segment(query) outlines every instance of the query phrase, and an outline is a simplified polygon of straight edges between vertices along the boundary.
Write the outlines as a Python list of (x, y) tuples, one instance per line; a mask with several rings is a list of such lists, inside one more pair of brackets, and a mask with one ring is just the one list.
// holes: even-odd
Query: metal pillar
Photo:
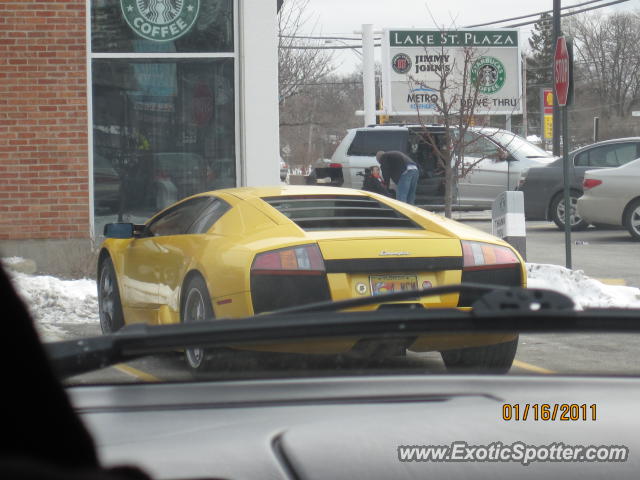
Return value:
[(375, 86), (375, 72), (374, 49), (373, 24), (362, 24), (362, 31), (363, 55), (363, 80), (364, 102), (364, 126), (371, 125), (376, 123), (375, 113), (376, 109)]

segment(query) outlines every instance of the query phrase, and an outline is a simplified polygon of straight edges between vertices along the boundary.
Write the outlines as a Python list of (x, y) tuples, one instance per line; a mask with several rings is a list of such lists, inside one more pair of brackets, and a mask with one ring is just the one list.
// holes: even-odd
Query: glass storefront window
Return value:
[(91, 8), (92, 37), (92, 53), (106, 53), (129, 52), (145, 53), (234, 52), (233, 31), (233, 0), (93, 0)]
[(93, 93), (94, 207), (97, 234), (101, 234), (103, 224), (113, 221), (129, 221), (140, 224), (156, 212), (182, 198), (198, 192), (236, 186), (234, 87), (234, 58), (217, 58), (213, 59), (145, 59), (94, 59), (92, 63)]

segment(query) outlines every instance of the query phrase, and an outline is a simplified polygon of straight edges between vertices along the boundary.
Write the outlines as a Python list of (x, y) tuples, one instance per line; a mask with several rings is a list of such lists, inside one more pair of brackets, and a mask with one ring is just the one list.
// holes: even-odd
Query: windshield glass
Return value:
[[(1, 411), (0, 478), (143, 480), (137, 466), (154, 479), (286, 479), (631, 478), (638, 477), (640, 371), (640, 1), (617, 0), (531, 1), (473, 0), (0, 0), (0, 197), (0, 289), (9, 299), (2, 303), (3, 407)], [(14, 474), (21, 467), (33, 468), (33, 474)], [(504, 459), (519, 449), (526, 457)]]
[[(639, 84), (623, 87), (587, 67), (605, 62), (602, 71), (613, 72), (628, 64), (635, 68), (621, 79), (633, 81), (638, 58), (599, 58), (585, 31), (605, 32), (595, 43), (613, 51), (629, 43), (615, 36), (612, 21), (637, 26), (637, 14), (623, 2), (615, 13), (602, 9), (598, 18), (576, 13), (563, 29), (575, 40), (574, 88), (581, 92), (568, 107), (568, 133), (553, 124), (552, 39), (549, 19), (538, 11), (527, 26), (432, 29), (432, 23), (468, 25), (531, 14), (521, 3), (450, 1), (444, 6), (410, 2), (418, 10), (392, 8), (381, 0), (366, 2), (374, 23), (369, 38), (359, 2), (347, 1), (339, 9), (319, 0), (164, 0), (28, 1), (2, 3), (5, 65), (0, 68), (4, 91), (0, 125), (0, 258), (46, 344), (70, 340), (128, 338), (134, 343), (118, 352), (135, 352), (101, 368), (89, 368), (91, 360), (79, 359), (66, 384), (193, 381), (218, 378), (396, 373), (607, 374), (637, 375), (636, 335), (615, 330), (560, 330), (541, 316), (588, 316), (591, 308), (640, 310), (640, 223), (639, 174), (640, 130), (630, 118)], [(552, 290), (573, 303), (489, 301), (484, 296), (507, 289)], [(492, 330), (490, 316), (505, 315), (502, 307), (535, 311), (547, 332), (518, 327), (521, 316), (513, 312), (511, 325)], [(546, 162), (580, 146), (580, 155), (565, 182), (559, 165)], [(180, 328), (196, 332), (202, 343), (183, 337)], [(602, 321), (617, 313), (602, 311)]]
[(516, 154), (520, 157), (533, 158), (553, 158), (553, 155), (537, 146), (527, 141), (523, 138), (510, 132), (497, 132), (491, 134), (490, 137), (505, 148), (512, 154)]

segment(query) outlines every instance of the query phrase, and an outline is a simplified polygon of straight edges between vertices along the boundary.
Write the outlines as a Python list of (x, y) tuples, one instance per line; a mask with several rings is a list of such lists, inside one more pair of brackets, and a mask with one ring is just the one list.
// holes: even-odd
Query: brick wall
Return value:
[(89, 197), (86, 78), (86, 44), (85, 21), (86, 0), (0, 0), (0, 239), (26, 239), (47, 238), (58, 239), (85, 238), (89, 236)]

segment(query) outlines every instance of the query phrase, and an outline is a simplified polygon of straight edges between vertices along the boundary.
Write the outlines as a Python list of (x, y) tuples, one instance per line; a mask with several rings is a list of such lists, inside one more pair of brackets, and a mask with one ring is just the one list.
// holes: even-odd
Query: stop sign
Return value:
[(562, 106), (566, 106), (568, 98), (570, 83), (570, 63), (569, 54), (565, 37), (561, 36), (557, 40), (554, 58), (554, 84), (558, 105)]

